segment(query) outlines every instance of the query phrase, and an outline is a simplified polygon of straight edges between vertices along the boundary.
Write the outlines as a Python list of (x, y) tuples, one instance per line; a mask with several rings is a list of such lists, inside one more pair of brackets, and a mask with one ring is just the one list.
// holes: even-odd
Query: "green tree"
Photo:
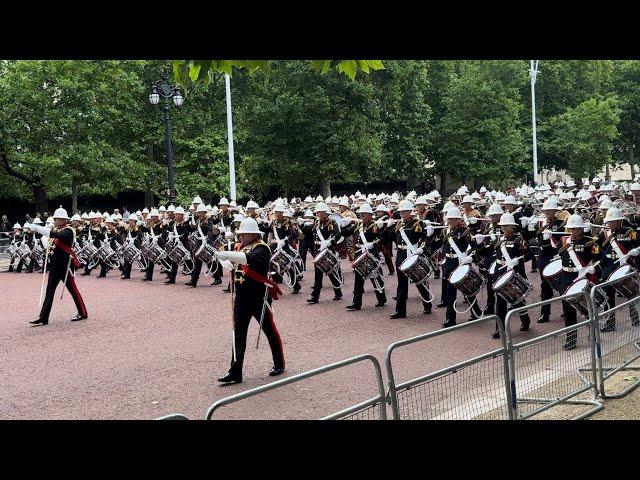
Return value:
[(616, 99), (612, 96), (604, 99), (591, 98), (573, 108), (569, 108), (562, 114), (552, 118), (545, 127), (544, 136), (549, 139), (546, 144), (546, 150), (559, 157), (566, 159), (567, 172), (574, 178), (592, 177), (596, 174), (606, 165), (611, 163), (613, 146), (619, 134), (617, 130), (620, 114)]

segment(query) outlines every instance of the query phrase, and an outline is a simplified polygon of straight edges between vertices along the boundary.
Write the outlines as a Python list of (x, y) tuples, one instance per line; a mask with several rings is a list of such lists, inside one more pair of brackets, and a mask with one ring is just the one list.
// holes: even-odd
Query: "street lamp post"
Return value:
[(176, 195), (173, 162), (173, 150), (171, 140), (171, 130), (169, 114), (170, 104), (171, 98), (175, 106), (179, 107), (183, 104), (184, 98), (178, 87), (169, 84), (168, 80), (169, 76), (169, 71), (165, 68), (160, 72), (161, 80), (151, 83), (151, 92), (149, 95), (149, 100), (152, 105), (157, 105), (162, 98), (163, 102), (163, 120), (165, 128), (165, 137), (167, 152), (168, 184), (168, 195), (169, 203), (174, 203)]

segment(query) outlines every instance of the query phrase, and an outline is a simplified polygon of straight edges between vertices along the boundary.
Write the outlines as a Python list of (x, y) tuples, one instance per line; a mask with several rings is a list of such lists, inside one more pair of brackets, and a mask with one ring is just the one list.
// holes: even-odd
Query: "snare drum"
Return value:
[(198, 232), (194, 231), (188, 236), (187, 243), (187, 247), (192, 251), (194, 251), (198, 249), (200, 244), (200, 237)]
[(131, 242), (128, 242), (123, 246), (122, 255), (124, 259), (127, 263), (132, 264), (141, 253), (139, 249)]
[(482, 287), (483, 283), (482, 277), (467, 263), (456, 268), (451, 274), (449, 278), (449, 281), (453, 287), (461, 291), (466, 297), (475, 297)]
[(339, 258), (337, 254), (327, 248), (319, 252), (317, 256), (313, 260), (315, 266), (319, 269), (326, 274), (331, 274), (336, 270), (339, 265)]
[(506, 272), (497, 279), (493, 286), (494, 291), (504, 299), (508, 304), (512, 305), (520, 303), (532, 289), (532, 284), (525, 278), (513, 270)]
[(364, 279), (375, 277), (379, 276), (380, 259), (368, 251), (364, 251), (358, 258), (356, 258), (353, 264), (354, 271), (358, 274)]
[[(635, 297), (640, 293), (640, 284), (637, 277), (633, 276), (611, 285), (614, 289), (627, 299)], [(607, 281), (617, 280), (629, 274), (638, 271), (630, 265), (621, 265), (608, 276)]]
[(562, 260), (560, 259), (551, 261), (548, 265), (546, 265), (542, 271), (543, 278), (551, 284), (552, 288), (562, 294), (561, 286)]
[(279, 273), (283, 273), (288, 271), (292, 268), (295, 261), (294, 257), (290, 255), (282, 249), (280, 249), (273, 254), (271, 258), (271, 263), (277, 267)]
[(173, 247), (168, 254), (168, 258), (175, 263), (181, 266), (187, 258), (192, 254), (184, 247), (180, 241), (177, 241)]
[(193, 257), (197, 259), (208, 265), (213, 261), (215, 257), (216, 251), (213, 246), (207, 243), (208, 242), (203, 242), (202, 244), (195, 253)]
[(157, 261), (161, 260), (166, 256), (166, 252), (155, 242), (151, 241), (152, 242), (147, 242), (142, 245), (141, 250), (142, 254), (146, 259), (152, 263), (156, 263)]
[(414, 283), (421, 284), (428, 280), (433, 272), (433, 269), (426, 258), (420, 255), (412, 255), (403, 261), (399, 269)]
[[(594, 284), (584, 277), (575, 281), (568, 286), (563, 295), (568, 295), (583, 292), (587, 294), (586, 296), (579, 296), (565, 300), (571, 305), (582, 315), (585, 317), (589, 317), (589, 312), (587, 303), (589, 300), (589, 293)], [(600, 312), (604, 310), (608, 301), (607, 297), (600, 289), (596, 289), (595, 297), (596, 303), (598, 306), (597, 310)]]

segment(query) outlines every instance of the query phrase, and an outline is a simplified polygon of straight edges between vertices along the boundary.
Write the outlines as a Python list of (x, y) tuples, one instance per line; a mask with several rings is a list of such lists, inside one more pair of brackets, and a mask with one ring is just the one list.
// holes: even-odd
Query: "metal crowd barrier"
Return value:
[(206, 414), (206, 420), (211, 420), (215, 411), (222, 407), (262, 393), (294, 383), (331, 371), (362, 362), (371, 362), (374, 366), (378, 388), (378, 395), (356, 405), (322, 418), (322, 420), (373, 419), (386, 420), (386, 398), (380, 364), (374, 356), (367, 354), (363, 354), (290, 377), (258, 387), (218, 400), (210, 406)]
[[(405, 419), (419, 420), (432, 419), (513, 419), (509, 403), (508, 365), (504, 345), (500, 348), (455, 364), (451, 366), (396, 385), (392, 357), (393, 352), (400, 347), (430, 340), (445, 334), (449, 335), (455, 332), (481, 324), (497, 321), (499, 317), (492, 315), (445, 329), (439, 330), (396, 342), (387, 347), (386, 362), (389, 385), (389, 392), (394, 420)], [(504, 331), (502, 324), (498, 321), (498, 328), (503, 339)]]
[[(595, 324), (592, 304), (586, 291), (574, 294), (562, 296), (528, 305), (508, 311), (505, 321), (505, 338), (508, 355), (508, 376), (511, 393), (511, 407), (514, 419), (529, 419), (558, 405), (584, 405), (593, 407), (586, 412), (574, 417), (574, 419), (583, 419), (602, 409), (603, 405), (597, 399), (597, 383), (595, 341)], [(511, 328), (512, 319), (525, 311), (579, 297), (583, 297), (589, 312), (589, 318), (580, 321), (578, 312), (577, 323), (519, 343), (513, 343)], [(565, 350), (562, 345), (575, 336), (576, 345), (574, 349)], [(573, 398), (591, 390), (592, 394), (590, 399), (577, 399)], [(582, 375), (586, 370), (589, 375)]]
[[(622, 303), (596, 314), (595, 329), (598, 381), (601, 398), (619, 398), (625, 395), (638, 386), (640, 382), (637, 378), (621, 391), (616, 393), (607, 392), (606, 381), (619, 371), (640, 371), (640, 366), (629, 366), (640, 357), (640, 317), (638, 311), (640, 307), (640, 295), (629, 300), (621, 299)], [(607, 289), (631, 279), (640, 284), (640, 275), (637, 271), (619, 279), (602, 283), (593, 288), (590, 295), (592, 305), (595, 305), (597, 290), (606, 295)], [(615, 319), (615, 331), (600, 332), (600, 328), (605, 327), (609, 321)]]
[(175, 414), (170, 414), (154, 419), (157, 420), (190, 420), (185, 415), (178, 413), (173, 413)]

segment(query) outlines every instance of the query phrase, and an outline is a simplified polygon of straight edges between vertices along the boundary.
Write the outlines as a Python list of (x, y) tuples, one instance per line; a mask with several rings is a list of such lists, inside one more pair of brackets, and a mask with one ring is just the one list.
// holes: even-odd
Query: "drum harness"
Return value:
[[(403, 226), (400, 227), (400, 234), (402, 239), (406, 246), (406, 251), (407, 249), (409, 255), (415, 255), (416, 245), (414, 245), (410, 242)], [(431, 292), (429, 288), (428, 283), (424, 282), (423, 284), (429, 293), (430, 297), (428, 300), (422, 297), (421, 293), (419, 292), (420, 297), (423, 302), (428, 303), (432, 303), (435, 297)], [(459, 251), (456, 246), (457, 251)]]
[[(334, 273), (333, 271), (333, 276), (335, 277), (339, 284), (338, 286), (335, 286), (335, 288), (341, 288), (344, 283), (344, 278), (340, 269), (340, 263), (338, 262), (336, 266)], [(322, 234), (319, 226), (316, 228), (316, 232), (321, 244), (325, 242), (327, 242)], [(338, 273), (340, 273), (340, 277), (338, 277)], [(340, 228), (339, 226), (338, 224), (338, 228)]]
[[(384, 290), (384, 278), (382, 272), (382, 262), (379, 261), (378, 266), (375, 271), (376, 275), (371, 277), (374, 284), (374, 289), (380, 292)], [(363, 253), (369, 250), (365, 247), (368, 243), (364, 234), (364, 226), (363, 224), (359, 232), (359, 235), (362, 242), (362, 246), (360, 250)], [(406, 241), (405, 236), (402, 240)], [(404, 234), (404, 230), (402, 230), (402, 234)]]

